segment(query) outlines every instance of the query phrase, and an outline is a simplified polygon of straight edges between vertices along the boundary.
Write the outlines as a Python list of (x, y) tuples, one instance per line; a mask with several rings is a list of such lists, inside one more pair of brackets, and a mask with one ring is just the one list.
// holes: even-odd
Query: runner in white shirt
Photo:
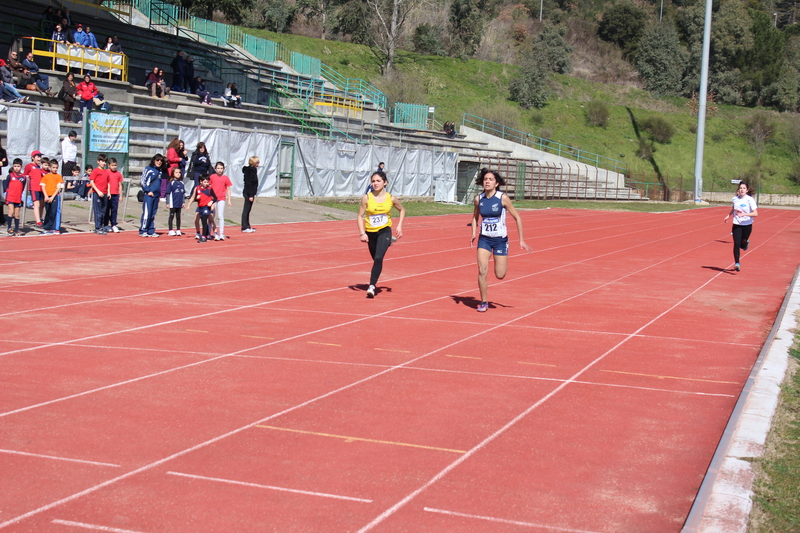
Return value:
[(742, 180), (738, 185), (737, 194), (732, 200), (733, 205), (731, 210), (725, 218), (724, 223), (733, 215), (733, 225), (732, 229), (733, 241), (733, 251), (735, 263), (734, 268), (737, 272), (741, 269), (740, 264), (740, 250), (747, 250), (749, 243), (749, 239), (752, 231), (753, 217), (758, 216), (756, 201), (749, 195), (750, 189), (748, 183)]

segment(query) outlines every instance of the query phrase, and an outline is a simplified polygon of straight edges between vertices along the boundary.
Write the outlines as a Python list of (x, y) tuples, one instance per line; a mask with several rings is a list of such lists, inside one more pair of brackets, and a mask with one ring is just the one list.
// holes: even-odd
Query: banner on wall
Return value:
[(104, 113), (92, 112), (90, 116), (88, 132), (89, 134), (89, 150), (94, 152), (128, 153), (129, 125), (129, 117), (127, 114), (111, 113)]

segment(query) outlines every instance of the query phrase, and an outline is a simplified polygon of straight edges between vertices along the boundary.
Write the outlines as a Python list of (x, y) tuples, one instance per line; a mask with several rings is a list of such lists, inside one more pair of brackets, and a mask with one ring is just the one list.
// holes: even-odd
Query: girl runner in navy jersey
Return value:
[(507, 212), (515, 220), (519, 235), (520, 245), (524, 251), (530, 252), (531, 248), (525, 243), (521, 218), (506, 195), (497, 188), (506, 182), (498, 172), (482, 168), (476, 181), (476, 185), (483, 187), (483, 192), (475, 198), (472, 225), (472, 234), (470, 248), (478, 235), (478, 221), (481, 217), (480, 236), (478, 241), (477, 258), (479, 273), (478, 280), (481, 302), (477, 308), (477, 312), (486, 312), (488, 308), (488, 292), (487, 279), (490, 256), (494, 255), (494, 269), (496, 278), (500, 280), (504, 278), (507, 272), (508, 256), (508, 242), (506, 220)]
[(733, 225), (732, 229), (733, 243), (733, 251), (735, 263), (734, 267), (736, 271), (740, 271), (740, 250), (747, 250), (752, 229), (753, 217), (758, 216), (756, 201), (749, 195), (750, 189), (748, 183), (742, 180), (737, 187), (737, 195), (732, 199), (733, 205), (731, 210), (725, 218), (723, 222), (727, 222), (728, 218), (733, 215)]
[(367, 243), (374, 262), (367, 292), (367, 298), (374, 298), (378, 279), (382, 271), (382, 265), (385, 254), (392, 242), (392, 227), (391, 210), (393, 206), (400, 212), (395, 232), (396, 238), (401, 238), (403, 234), (402, 226), (405, 215), (405, 210), (401, 203), (385, 190), (387, 178), (384, 172), (374, 172), (370, 179), (372, 190), (363, 196), (359, 210), (357, 221), (361, 241)]

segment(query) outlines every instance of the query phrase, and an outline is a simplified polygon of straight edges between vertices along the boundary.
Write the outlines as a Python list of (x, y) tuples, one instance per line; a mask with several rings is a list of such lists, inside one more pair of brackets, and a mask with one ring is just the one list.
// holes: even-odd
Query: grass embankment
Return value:
[[(692, 131), (697, 121), (683, 98), (653, 98), (647, 92), (634, 88), (603, 84), (563, 75), (551, 75), (553, 95), (542, 110), (525, 110), (508, 100), (508, 83), (519, 71), (517, 66), (482, 61), (421, 55), (399, 50), (395, 67), (405, 76), (391, 87), (382, 77), (374, 56), (367, 46), (250, 29), (244, 29), (249, 33), (283, 44), (287, 49), (315, 57), (344, 76), (366, 80), (388, 93), (397, 95), (398, 101), (435, 106), (437, 121), (460, 121), (464, 112), (494, 120), (504, 119), (505, 124), (560, 143), (625, 162), (637, 182), (641, 173), (645, 173), (645, 181), (654, 182), (656, 171), (664, 176), (670, 188), (677, 188), (682, 175), (685, 191), (693, 188), (696, 136)], [(729, 180), (736, 178), (753, 178), (758, 167), (762, 193), (800, 194), (800, 186), (790, 178), (797, 156), (789, 135), (791, 114), (769, 113), (776, 127), (772, 142), (768, 142), (760, 159), (746, 139), (747, 122), (757, 110), (748, 108), (720, 105), (718, 111), (707, 118), (704, 166), (704, 191), (734, 190)], [(669, 145), (656, 143), (652, 161), (638, 157), (639, 136), (648, 136), (639, 128), (643, 120), (655, 115), (665, 117), (677, 130)], [(610, 117), (606, 129), (587, 125), (584, 105), (591, 100), (601, 101), (609, 107)]]
[(800, 373), (797, 368), (800, 364), (800, 336), (796, 336), (794, 346), (790, 351), (791, 356), (788, 376), (782, 387), (781, 401), (778, 407), (767, 442), (767, 450), (763, 457), (755, 461), (757, 477), (755, 485), (754, 507), (751, 516), (749, 531), (753, 533), (777, 533), (800, 532)]

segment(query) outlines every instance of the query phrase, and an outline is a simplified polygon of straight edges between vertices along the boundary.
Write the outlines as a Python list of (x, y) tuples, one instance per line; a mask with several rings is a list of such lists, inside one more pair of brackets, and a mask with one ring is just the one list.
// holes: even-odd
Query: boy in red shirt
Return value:
[(198, 241), (202, 243), (210, 239), (209, 222), (209, 217), (213, 214), (215, 205), (217, 201), (217, 197), (210, 185), (210, 180), (209, 176), (204, 174), (199, 177), (199, 184), (193, 191), (186, 207), (187, 213), (191, 203), (196, 200), (198, 204), (197, 211), (202, 223), (202, 233)]
[(28, 191), (30, 192), (34, 208), (34, 215), (37, 227), (41, 227), (43, 223), (42, 221), (43, 207), (43, 195), (40, 183), (42, 177), (44, 173), (41, 168), (42, 154), (39, 150), (34, 150), (31, 154), (31, 163), (25, 166), (24, 174), (28, 179)]
[(60, 204), (60, 200), (59, 196), (63, 187), (63, 180), (62, 176), (58, 174), (58, 162), (54, 159), (47, 166), (48, 173), (43, 176), (40, 183), (42, 192), (44, 197), (44, 204), (46, 208), (46, 213), (43, 226), (44, 231), (43, 235), (54, 235), (60, 233), (60, 228), (56, 226)]
[(124, 178), (121, 173), (117, 171), (118, 163), (115, 157), (108, 159), (109, 170), (107, 170), (108, 182), (108, 198), (107, 207), (103, 222), (103, 229), (106, 231), (112, 231), (115, 233), (121, 232), (117, 224), (117, 219), (120, 196), (121, 186)]
[(212, 219), (212, 228), (215, 234), (214, 241), (225, 241), (224, 226), (225, 203), (227, 198), (228, 206), (231, 206), (230, 194), (230, 190), (232, 183), (229, 177), (224, 175), (225, 167), (224, 163), (220, 161), (215, 164), (215, 174), (210, 175), (210, 184), (216, 195), (217, 201)]
[[(24, 189), (25, 189), (26, 177), (22, 172), (22, 160), (18, 158), (13, 160), (12, 169), (9, 173), (7, 180), (6, 196), (5, 200), (9, 208), (9, 214), (7, 219), (8, 231), (9, 236), (17, 236), (21, 235), (19, 228), (19, 220), (20, 210), (22, 206)], [(13, 233), (11, 228), (12, 224), (12, 218), (14, 222), (14, 228)]]
[(95, 228), (94, 233), (100, 235), (105, 235), (109, 232), (103, 227), (103, 220), (105, 216), (108, 202), (108, 193), (109, 187), (108, 174), (105, 168), (106, 166), (107, 158), (105, 154), (99, 154), (97, 158), (97, 166), (92, 172), (90, 176), (90, 186), (93, 193), (93, 204), (95, 219)]

